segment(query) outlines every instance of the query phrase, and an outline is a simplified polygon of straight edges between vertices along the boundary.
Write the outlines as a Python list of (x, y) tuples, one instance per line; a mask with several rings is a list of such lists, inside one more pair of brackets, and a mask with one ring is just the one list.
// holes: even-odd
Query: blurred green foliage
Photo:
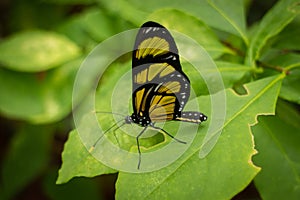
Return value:
[[(264, 1), (192, 0), (185, 3), (179, 0), (152, 1), (124, 0), (105, 1), (97, 0), (9, 0), (0, 2), (1, 15), (0, 40), (0, 128), (1, 160), (0, 199), (102, 199), (123, 198), (138, 199), (144, 198), (161, 199), (179, 198), (232, 199), (258, 198), (269, 199), (300, 199), (299, 123), (300, 85), (300, 46), (299, 35), (300, 19), (298, 15), (300, 4), (297, 0)], [(185, 157), (167, 168), (154, 173), (142, 174), (133, 174), (116, 171), (105, 166), (89, 154), (78, 138), (72, 118), (72, 97), (73, 85), (77, 71), (86, 57), (99, 43), (112, 36), (123, 31), (138, 27), (147, 20), (157, 21), (168, 28), (185, 34), (202, 45), (215, 62), (223, 79), (227, 94), (231, 100), (227, 106), (229, 117), (217, 147), (206, 160), (210, 167), (197, 157), (204, 137), (200, 130), (194, 146)], [(102, 78), (104, 88), (99, 88), (97, 95), (104, 99), (110, 99), (110, 87), (130, 66), (130, 55), (115, 62)], [(203, 111), (210, 114), (209, 99), (209, 93), (203, 80), (193, 70), (189, 63), (182, 62), (184, 70), (190, 78), (195, 94)], [(234, 93), (231, 89), (240, 94), (257, 94), (243, 102), (245, 98)], [(246, 176), (233, 179), (227, 177), (239, 173)], [(95, 177), (93, 178), (72, 178), (77, 176)], [(275, 112), (276, 116), (257, 116), (271, 114)], [(55, 181), (66, 184), (56, 186)], [(214, 81), (214, 71), (209, 78)], [(119, 66), (124, 66), (124, 70), (118, 70)], [(98, 98), (97, 105), (103, 106)], [(259, 152), (254, 156), (254, 148)], [(128, 109), (127, 101), (123, 106)], [(168, 130), (173, 131), (170, 124)]]

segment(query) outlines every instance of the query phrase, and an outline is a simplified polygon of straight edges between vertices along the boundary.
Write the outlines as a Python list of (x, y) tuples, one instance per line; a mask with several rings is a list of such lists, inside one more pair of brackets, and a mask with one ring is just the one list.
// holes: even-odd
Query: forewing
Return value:
[(149, 63), (160, 63), (164, 62), (168, 63), (173, 66), (176, 70), (181, 71), (181, 68), (179, 60), (178, 51), (177, 47), (173, 38), (168, 30), (159, 24), (154, 22), (145, 22), (139, 30), (136, 39), (133, 52), (132, 59), (132, 67), (134, 68), (141, 65)]

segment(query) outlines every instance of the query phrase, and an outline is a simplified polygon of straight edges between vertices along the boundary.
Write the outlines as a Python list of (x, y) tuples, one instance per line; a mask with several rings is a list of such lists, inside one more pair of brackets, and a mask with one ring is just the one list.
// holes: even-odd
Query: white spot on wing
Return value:
[(144, 33), (146, 34), (152, 30), (152, 27), (147, 27), (149, 28), (145, 29)]

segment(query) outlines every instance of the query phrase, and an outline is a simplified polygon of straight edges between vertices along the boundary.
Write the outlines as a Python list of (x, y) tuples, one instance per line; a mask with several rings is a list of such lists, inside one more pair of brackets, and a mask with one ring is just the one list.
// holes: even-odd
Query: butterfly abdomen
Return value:
[(188, 111), (186, 112), (181, 112), (180, 116), (176, 116), (174, 120), (182, 121), (187, 122), (195, 123), (200, 124), (202, 122), (207, 120), (207, 115), (206, 117), (203, 113), (192, 111)]

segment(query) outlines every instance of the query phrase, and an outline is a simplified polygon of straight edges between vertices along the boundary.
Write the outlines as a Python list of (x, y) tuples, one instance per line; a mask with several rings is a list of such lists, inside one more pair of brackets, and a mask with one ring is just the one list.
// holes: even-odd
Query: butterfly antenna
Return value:
[[(94, 150), (97, 144), (105, 134), (111, 130), (113, 128), (119, 124), (117, 123), (119, 123), (125, 119), (123, 119), (118, 121), (117, 122), (105, 131), (103, 133), (95, 142), (89, 150), (90, 153)], [(117, 129), (121, 127), (120, 125), (118, 128), (117, 126)], [(123, 125), (126, 123), (121, 124)], [(115, 128), (114, 132), (116, 130)]]
[(154, 126), (150, 126), (150, 127), (155, 129), (159, 131), (164, 133), (176, 141), (183, 144), (188, 144), (184, 141), (180, 140), (176, 138), (172, 135), (168, 133), (168, 132), (163, 129), (159, 127)]
[(118, 115), (124, 117), (125, 117), (127, 116), (119, 113), (112, 112), (102, 111), (93, 111), (97, 114), (101, 113), (105, 114), (109, 114)]

